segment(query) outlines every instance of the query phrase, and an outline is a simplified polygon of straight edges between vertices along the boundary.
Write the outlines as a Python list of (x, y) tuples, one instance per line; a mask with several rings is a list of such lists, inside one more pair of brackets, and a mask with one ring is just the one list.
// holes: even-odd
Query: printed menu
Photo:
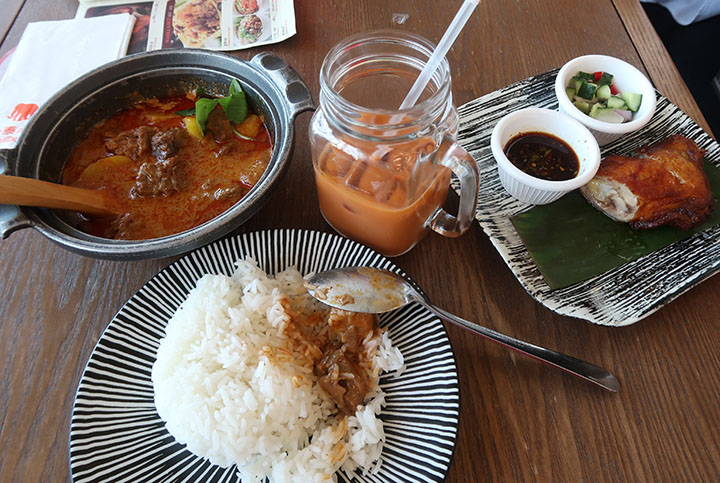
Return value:
[(75, 18), (87, 18), (127, 12), (136, 19), (127, 54), (166, 48), (180, 48), (185, 47), (227, 51), (242, 49), (280, 42), (294, 35), (296, 31), (293, 0), (85, 0), (81, 1)]

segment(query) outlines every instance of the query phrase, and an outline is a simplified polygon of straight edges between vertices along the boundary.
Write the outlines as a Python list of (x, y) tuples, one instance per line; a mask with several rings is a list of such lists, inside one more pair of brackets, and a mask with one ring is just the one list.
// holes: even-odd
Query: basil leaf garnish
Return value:
[[(202, 136), (204, 136), (206, 131), (209, 116), (213, 109), (219, 104), (230, 121), (235, 124), (239, 124), (247, 117), (248, 111), (248, 107), (246, 97), (239, 82), (234, 78), (229, 85), (229, 96), (218, 98), (200, 98), (196, 101), (194, 109), (188, 109), (175, 112), (181, 116), (195, 115), (198, 127)], [(200, 96), (205, 94), (204, 88), (198, 87), (195, 95)]]
[(237, 79), (233, 79), (230, 84), (229, 91), (229, 92), (231, 96), (237, 94), (243, 94), (244, 96), (244, 93), (238, 80)]
[(247, 116), (248, 110), (247, 102), (244, 94), (241, 90), (240, 93), (231, 94), (230, 96), (218, 99), (219, 103), (225, 112), (228, 119), (235, 124), (241, 123)]
[(196, 122), (200, 131), (201, 135), (204, 136), (207, 128), (207, 124), (209, 115), (212, 110), (219, 104), (219, 99), (200, 98), (196, 102)]

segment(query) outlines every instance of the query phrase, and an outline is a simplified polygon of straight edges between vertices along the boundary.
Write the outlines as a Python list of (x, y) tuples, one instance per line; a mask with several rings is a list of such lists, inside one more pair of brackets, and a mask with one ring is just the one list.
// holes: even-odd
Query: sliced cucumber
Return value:
[(585, 114), (589, 114), (589, 113), (591, 109), (590, 103), (581, 100), (577, 100), (573, 102), (573, 105), (579, 109), (579, 110)]
[(608, 100), (611, 96), (611, 90), (609, 85), (605, 84), (606, 85), (601, 85), (597, 88), (596, 95), (599, 99), (606, 100)]
[(642, 95), (630, 92), (623, 92), (619, 94), (612, 94), (617, 91), (613, 85), (614, 75), (605, 71), (590, 73), (579, 70), (576, 75), (569, 79), (565, 90), (568, 97), (575, 107), (587, 115), (605, 122), (616, 123), (632, 121), (633, 113), (639, 109), (642, 101)]
[(591, 111), (590, 116), (600, 121), (621, 124), (625, 119), (612, 108), (604, 108), (600, 107)]
[(623, 91), (620, 95), (625, 102), (629, 110), (636, 112), (639, 108), (641, 104), (642, 100), (642, 94), (630, 92)]
[(626, 103), (625, 102), (621, 97), (615, 96), (611, 96), (607, 101), (607, 107), (617, 109), (627, 109)]
[(602, 72), (602, 74), (600, 78), (597, 82), (599, 86), (608, 85), (608, 86), (612, 84), (613, 76), (613, 75), (606, 72)]
[(588, 100), (592, 100), (594, 96), (597, 89), (597, 85), (587, 82), (583, 82), (580, 87), (577, 91), (578, 96)]
[(577, 77), (577, 76), (572, 78), (568, 87), (570, 87), (574, 88), (576, 92), (577, 92), (584, 81), (584, 80)]

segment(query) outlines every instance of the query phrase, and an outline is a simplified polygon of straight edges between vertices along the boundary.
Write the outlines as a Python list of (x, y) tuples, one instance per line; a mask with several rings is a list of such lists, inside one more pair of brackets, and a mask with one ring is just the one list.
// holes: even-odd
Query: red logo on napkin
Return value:
[(14, 121), (23, 121), (28, 119), (38, 110), (39, 106), (35, 104), (27, 104), (21, 103), (16, 105), (12, 113), (7, 117)]
[(17, 143), (19, 136), (23, 130), (24, 126), (6, 126), (0, 130), (0, 143)]

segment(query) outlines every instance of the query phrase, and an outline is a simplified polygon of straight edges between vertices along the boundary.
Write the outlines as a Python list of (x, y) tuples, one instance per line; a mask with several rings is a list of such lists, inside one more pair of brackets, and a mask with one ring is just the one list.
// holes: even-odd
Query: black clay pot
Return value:
[(224, 94), (233, 77), (240, 81), (254, 111), (263, 115), (273, 142), (272, 158), (262, 178), (245, 197), (224, 213), (201, 225), (181, 233), (157, 239), (130, 241), (110, 240), (89, 235), (70, 226), (64, 213), (46, 209), (0, 205), (0, 234), (4, 238), (17, 229), (33, 227), (51, 240), (68, 249), (92, 257), (119, 260), (158, 258), (184, 253), (221, 237), (245, 222), (265, 203), (289, 163), (294, 141), (294, 119), (299, 113), (315, 108), (308, 88), (296, 72), (281, 59), (271, 54), (261, 53), (248, 62), (224, 54), (201, 50), (180, 49), (156, 51), (129, 56), (101, 67), (74, 82), (55, 95), (32, 118), (15, 149), (0, 153), (0, 173), (31, 178), (59, 183), (63, 166), (75, 144), (86, 135), (92, 126), (142, 99), (178, 94), (201, 85), (209, 92)]

